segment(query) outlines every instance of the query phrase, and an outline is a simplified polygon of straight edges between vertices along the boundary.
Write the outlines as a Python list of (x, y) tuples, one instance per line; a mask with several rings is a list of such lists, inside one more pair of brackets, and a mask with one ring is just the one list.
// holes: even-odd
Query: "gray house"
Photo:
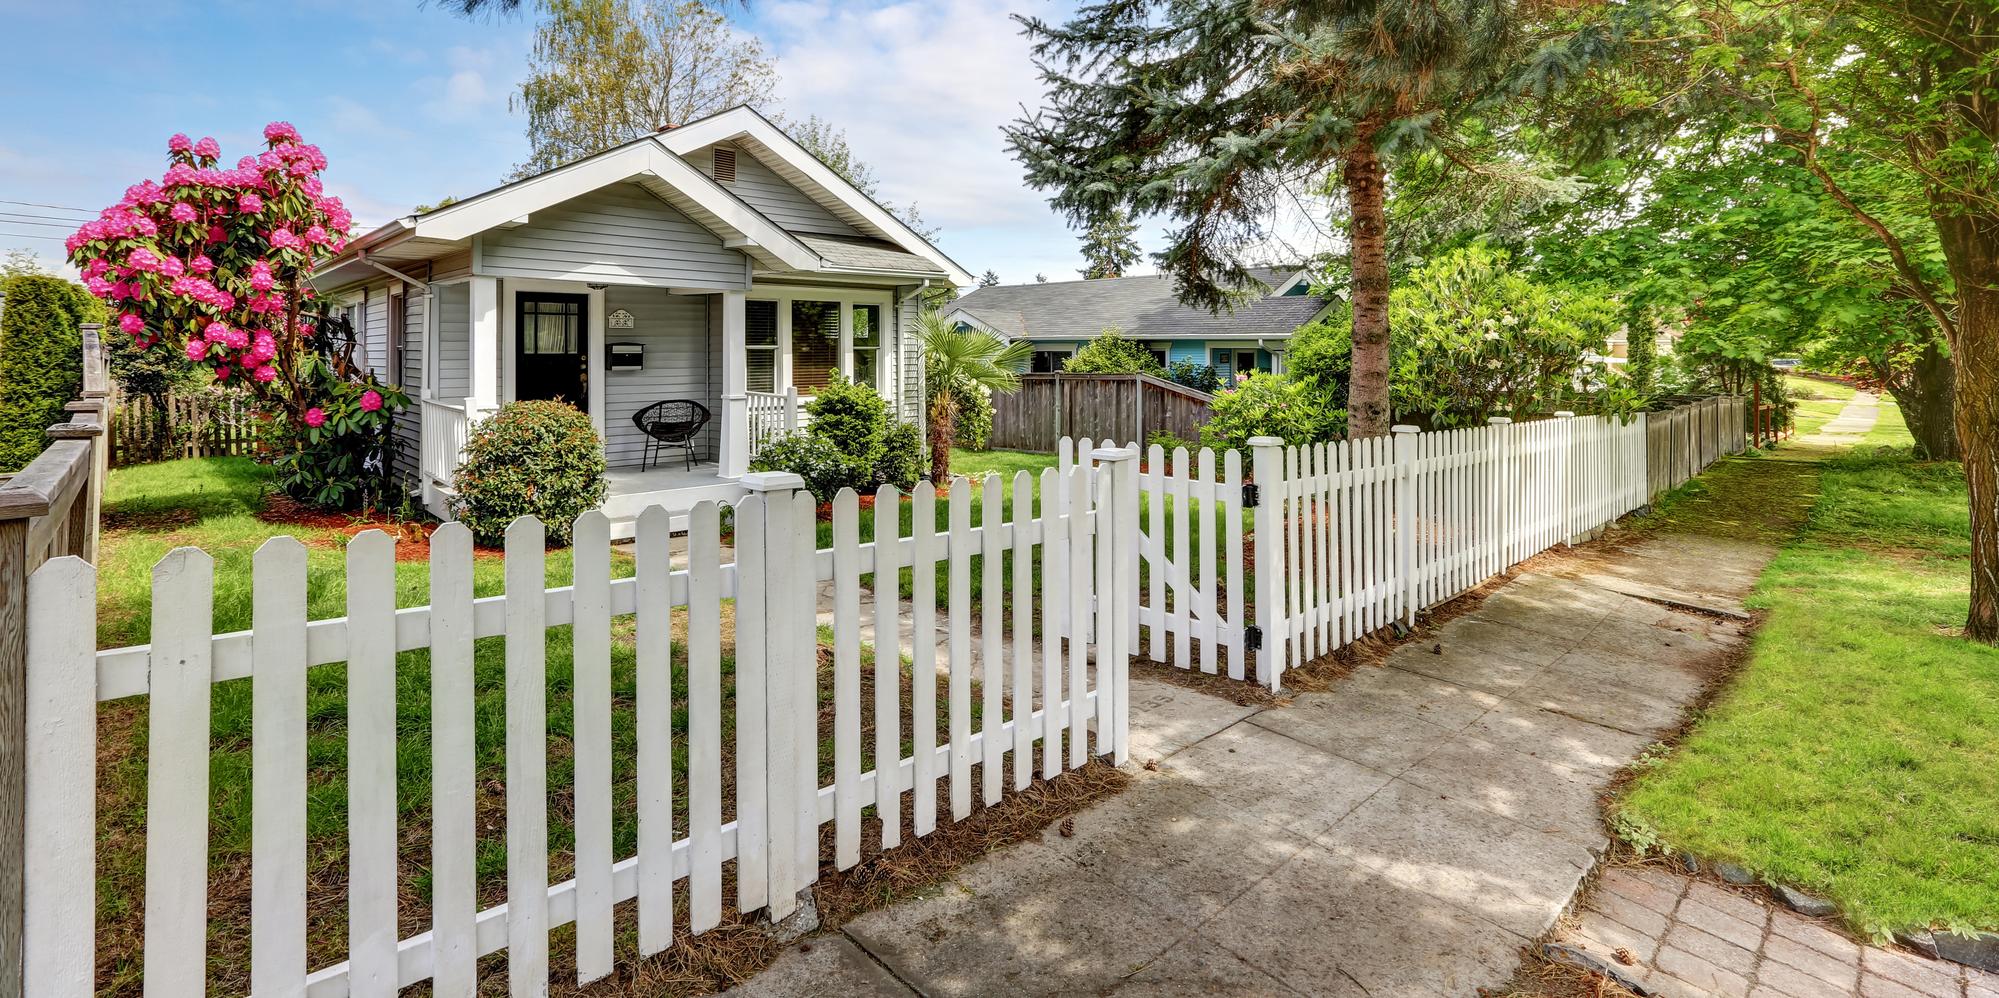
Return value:
[[(919, 292), (931, 284), (969, 285), (969, 273), (750, 109), (741, 107), (658, 133), (433, 211), (398, 219), (354, 240), (314, 276), (320, 292), (349, 310), (375, 373), (403, 386), (417, 401), (396, 428), (417, 459), (407, 473), (429, 509), (447, 516), (454, 474), (469, 427), (508, 400), (562, 398), (587, 411), (604, 437), (611, 481), (606, 513), (627, 533), (639, 510), (658, 503), (680, 513), (702, 499), (731, 499), (744, 492), (736, 483), (761, 445), (799, 423), (798, 407), (835, 373), (876, 387), (902, 418), (920, 423), (923, 398), (922, 360), (913, 335)], [(695, 400), (713, 415), (696, 440), (692, 469), (678, 452), (652, 463), (634, 414), (653, 402)]]
[(1033, 372), (1057, 371), (1081, 345), (1112, 327), (1147, 347), (1163, 365), (1181, 361), (1213, 366), (1224, 380), (1249, 370), (1281, 371), (1290, 336), (1298, 328), (1327, 313), (1339, 300), (1333, 295), (1313, 295), (1308, 273), (1301, 269), (1265, 269), (1252, 273), (1268, 289), (1232, 310), (1216, 313), (1180, 304), (1167, 277), (1151, 276), (1006, 285), (978, 289), (949, 304), (946, 318), (1013, 340), (1026, 339), (1034, 344)]

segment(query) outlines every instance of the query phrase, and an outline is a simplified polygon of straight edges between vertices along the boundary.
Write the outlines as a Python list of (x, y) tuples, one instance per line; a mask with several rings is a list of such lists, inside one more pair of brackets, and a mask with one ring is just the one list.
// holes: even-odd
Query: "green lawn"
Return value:
[[(1770, 881), (1800, 886), (1834, 900), (1855, 929), (1876, 934), (1919, 926), (1999, 930), (1999, 649), (1966, 643), (1955, 635), (1967, 611), (1968, 518), (1962, 473), (1956, 464), (1913, 462), (1906, 452), (1863, 447), (1824, 460), (1818, 498), (1806, 521), (1761, 577), (1751, 605), (1767, 613), (1746, 665), (1680, 747), (1644, 769), (1618, 808), (1618, 821), (1632, 840), (1742, 864)], [(1897, 438), (1886, 424), (1868, 439)], [(1883, 423), (1900, 419), (1887, 407)]]
[(1793, 375), (1785, 375), (1782, 380), (1787, 390), (1796, 398), (1824, 398), (1843, 402), (1852, 399), (1856, 393), (1856, 389), (1843, 383)]

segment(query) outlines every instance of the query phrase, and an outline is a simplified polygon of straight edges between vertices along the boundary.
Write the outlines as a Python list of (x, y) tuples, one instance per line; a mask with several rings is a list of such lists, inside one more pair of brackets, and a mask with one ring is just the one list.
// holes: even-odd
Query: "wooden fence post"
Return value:
[(1490, 522), (1493, 526), (1493, 554), (1487, 575), (1498, 575), (1512, 565), (1509, 558), (1511, 533), (1513, 480), (1510, 464), (1512, 418), (1494, 416), (1487, 419), (1494, 446), (1492, 487), (1487, 495), (1490, 506)]
[(1415, 521), (1416, 497), (1417, 427), (1413, 425), (1396, 425), (1392, 427), (1395, 470), (1395, 517), (1397, 597), (1401, 604), (1399, 617), (1405, 625), (1413, 626), (1418, 601), (1417, 584), (1416, 545), (1417, 527)]
[[(761, 680), (760, 699), (763, 712), (761, 745), (738, 745), (739, 761), (744, 751), (763, 752), (768, 878), (767, 904), (770, 920), (779, 922), (798, 908), (800, 892), (816, 879), (817, 834), (816, 631), (812, 610), (815, 598), (813, 498), (802, 491), (804, 479), (791, 472), (763, 472), (744, 475), (740, 483), (763, 502), (759, 533), (737, 530), (738, 578), (737, 617), (739, 686)], [(746, 646), (741, 637), (747, 630), (762, 637)]]
[(1254, 513), (1255, 567), (1255, 620), (1263, 642), (1257, 658), (1257, 682), (1274, 692), (1279, 688), (1281, 666), (1285, 659), (1285, 644), (1290, 624), (1284, 613), (1284, 528), (1278, 512), (1283, 509), (1286, 486), (1283, 473), (1283, 439), (1260, 435), (1247, 440), (1253, 455), (1252, 472), (1258, 495)]
[(1564, 546), (1572, 546), (1575, 538), (1575, 508), (1578, 497), (1575, 485), (1577, 477), (1575, 466), (1576, 433), (1575, 412), (1564, 410), (1553, 413), (1560, 422), (1560, 439), (1557, 447), (1558, 461), (1556, 502), (1561, 519), (1560, 534)]
[(1124, 765), (1129, 759), (1129, 661), (1136, 648), (1135, 627), (1139, 594), (1135, 569), (1138, 532), (1138, 448), (1132, 445), (1124, 448), (1097, 448), (1091, 455), (1107, 479), (1098, 513), (1098, 543), (1111, 545), (1111, 578), (1099, 580), (1100, 597), (1116, 600), (1107, 624), (1098, 630), (1099, 683), (1105, 663), (1109, 663), (1111, 680), (1099, 697), (1098, 738), (1108, 737), (1115, 765)]

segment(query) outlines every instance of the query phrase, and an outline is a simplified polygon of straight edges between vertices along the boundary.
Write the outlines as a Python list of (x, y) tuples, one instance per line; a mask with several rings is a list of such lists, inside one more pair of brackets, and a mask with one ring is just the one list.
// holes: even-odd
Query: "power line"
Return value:
[(9, 213), (0, 213), (0, 223), (12, 225), (21, 225), (53, 228), (74, 231), (77, 227), (77, 223), (61, 220), (36, 220), (47, 216), (9, 216)]
[(21, 206), (45, 208), (73, 212), (92, 217), (96, 217), (99, 212), (88, 209), (45, 203), (20, 201), (4, 199), (0, 199), (0, 204), (9, 204)]

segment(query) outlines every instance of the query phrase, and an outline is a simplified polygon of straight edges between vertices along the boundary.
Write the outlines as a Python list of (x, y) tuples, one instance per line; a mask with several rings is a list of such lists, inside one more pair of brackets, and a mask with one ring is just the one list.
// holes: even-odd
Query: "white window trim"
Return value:
[(500, 340), (501, 381), (499, 398), (502, 403), (516, 400), (518, 351), (516, 321), (519, 292), (535, 292), (587, 295), (587, 369), (589, 414), (599, 435), (608, 441), (604, 422), (606, 369), (604, 354), (606, 337), (605, 290), (589, 288), (587, 283), (519, 278), (502, 278), (500, 293)]
[[(439, 402), (449, 401), (438, 392), (441, 351), (438, 344), (438, 311), (441, 299), (437, 292), (440, 287), (471, 284), (472, 276), (467, 276), (429, 281), (424, 295), (425, 301), (422, 336), (424, 345), (423, 368), (423, 383), (419, 394), (422, 399)], [(472, 319), (468, 314), (468, 329)], [(466, 400), (461, 398), (459, 402), (462, 406)], [(468, 288), (468, 312), (470, 301)], [(410, 332), (405, 328), (405, 337)]]
[(878, 305), (881, 310), (882, 332), (876, 358), (876, 391), (890, 401), (895, 401), (888, 363), (890, 338), (886, 332), (895, 320), (893, 295), (891, 291), (845, 287), (767, 286), (750, 288), (745, 300), (776, 302), (778, 341), (774, 387), (781, 393), (794, 384), (792, 365), (792, 303), (797, 300), (838, 302), (839, 340), (837, 351), (841, 376), (853, 379), (852, 309), (856, 305)]

